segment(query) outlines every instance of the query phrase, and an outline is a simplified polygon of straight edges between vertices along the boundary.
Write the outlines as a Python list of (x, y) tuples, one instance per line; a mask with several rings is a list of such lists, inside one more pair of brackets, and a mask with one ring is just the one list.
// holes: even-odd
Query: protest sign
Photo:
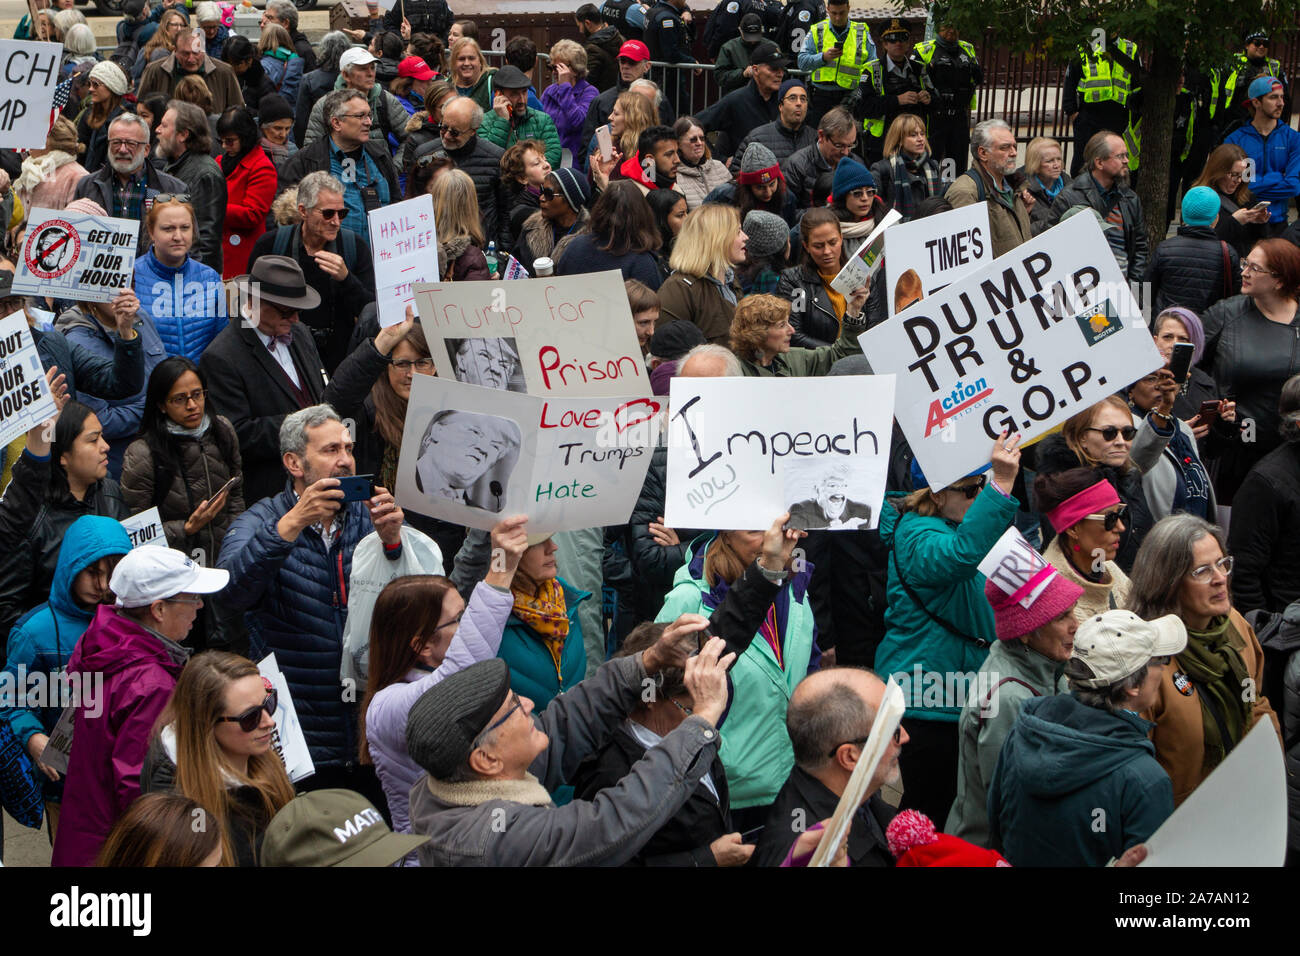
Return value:
[(512, 280), (525, 279), (530, 277), (528, 272), (516, 258), (511, 255), (507, 255), (507, 264), (503, 271), (503, 278), (506, 280)]
[[(27, 149), (45, 147), (47, 133), (50, 128), (54, 94), (60, 78), (60, 66), (64, 48), (61, 44), (19, 40), (0, 40), (0, 62), (3, 66), (3, 92), (0, 96), (0, 148)], [(32, 31), (36, 30), (36, 22), (33, 18)]]
[(406, 510), (485, 530), (510, 514), (527, 514), (531, 531), (560, 531), (626, 523), (642, 487), (655, 437), (650, 425), (664, 406), (661, 398), (545, 398), (464, 384), (448, 379), (417, 374), (412, 383), (397, 475), (397, 501)]
[(1023, 536), (1013, 525), (1001, 536), (978, 566), (978, 571), (997, 587), (1025, 608), (1029, 608), (1047, 587), (1057, 572), (1046, 560)]
[(39, 760), (46, 766), (62, 774), (66, 774), (69, 765), (75, 725), (75, 718), (79, 705), (73, 702), (64, 709), (50, 734)]
[(132, 220), (37, 208), (32, 211), (12, 287), (15, 294), (39, 295), (83, 301), (110, 302), (121, 292), (132, 288), (138, 235), (140, 224)]
[(875, 371), (898, 374), (896, 418), (932, 487), (941, 488), (989, 463), (992, 442), (1005, 429), (1022, 434), (1022, 445), (1164, 364), (1094, 216), (1074, 216), (863, 334), (858, 340)]
[(55, 414), (56, 407), (45, 380), (45, 371), (23, 312), (17, 312), (0, 321), (0, 446), (6, 445), (14, 439)]
[(131, 539), (132, 548), (143, 546), (154, 546), (169, 547), (158, 508), (156, 506), (119, 521)]
[(1249, 731), (1216, 769), (1203, 781), (1146, 842), (1148, 854), (1140, 866), (1188, 867), (1283, 866), (1287, 843), (1287, 787), (1284, 757), (1273, 721), (1265, 716)]
[(902, 217), (898, 211), (891, 209), (876, 227), (849, 257), (845, 265), (831, 282), (832, 288), (847, 297), (873, 277), (883, 262), (884, 249), (883, 235), (887, 229), (900, 221)]
[(379, 325), (385, 327), (404, 321), (406, 307), (414, 304), (413, 283), (437, 281), (439, 277), (438, 251), (432, 197), (425, 194), (395, 204), (372, 210), (368, 213), (369, 231), (374, 250), (373, 258)]
[(286, 679), (278, 667), (275, 654), (271, 653), (258, 663), (259, 673), (276, 688), (278, 699), (274, 717), (276, 728), (272, 736), (272, 746), (283, 762), (291, 782), (296, 783), (314, 774), (315, 769)]
[(540, 396), (596, 396), (619, 397), (651, 394), (648, 375), (636, 334), (621, 273), (615, 270), (574, 276), (556, 276), (500, 282), (421, 284), (414, 289), (421, 323), (440, 376), (472, 384), (521, 391)]
[(893, 416), (894, 375), (812, 378), (674, 378), (671, 385), (665, 521), (672, 527), (748, 530), (765, 528), (779, 515), (789, 509), (792, 525), (806, 530), (875, 528), (884, 492)]
[(993, 260), (989, 229), (987, 201), (910, 222), (897, 224), (884, 234), (884, 253), (890, 285), (889, 296), (891, 314), (901, 311), (916, 300), (929, 296)]

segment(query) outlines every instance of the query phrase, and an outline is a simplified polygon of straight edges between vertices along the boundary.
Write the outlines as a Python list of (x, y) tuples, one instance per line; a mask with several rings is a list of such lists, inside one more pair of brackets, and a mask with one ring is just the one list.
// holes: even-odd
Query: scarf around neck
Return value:
[(940, 176), (936, 166), (930, 163), (930, 155), (928, 151), (915, 159), (910, 158), (900, 149), (891, 159), (891, 174), (893, 182), (893, 207), (907, 219), (914, 215), (916, 204), (919, 200), (913, 190), (913, 183), (919, 186), (924, 195), (918, 198), (927, 198), (941, 193)]
[(1252, 706), (1243, 693), (1250, 676), (1238, 648), (1245, 644), (1226, 615), (1212, 620), (1205, 631), (1188, 630), (1188, 642), (1184, 651), (1177, 655), (1178, 666), (1199, 689), (1204, 731), (1204, 769), (1206, 773), (1218, 765), (1241, 739), (1249, 725)]
[(540, 636), (551, 657), (562, 684), (561, 657), (570, 626), (564, 592), (557, 579), (550, 579), (540, 583), (535, 595), (524, 590), (517, 575), (511, 589), (514, 600), (513, 614)]

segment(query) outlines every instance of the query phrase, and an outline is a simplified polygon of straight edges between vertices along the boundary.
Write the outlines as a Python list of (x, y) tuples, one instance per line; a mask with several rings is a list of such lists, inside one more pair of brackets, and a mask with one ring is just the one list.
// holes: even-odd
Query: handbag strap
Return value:
[(999, 687), (1008, 682), (1019, 684), (1029, 690), (1033, 697), (1042, 696), (1038, 690), (1024, 680), (1013, 676), (1006, 676), (997, 681), (985, 696), (978, 711), (978, 725), (982, 727), (986, 719), (986, 714), (990, 706), (993, 695)]
[(1221, 252), (1224, 268), (1224, 298), (1231, 297), (1232, 293), (1231, 288), (1231, 266), (1228, 246), (1225, 241), (1220, 240)]
[(973, 643), (981, 649), (986, 649), (991, 646), (989, 641), (969, 635), (929, 609), (926, 605), (912, 589), (902, 574), (896, 555), (896, 538), (891, 542), (890, 557), (893, 562), (896, 575), (899, 582), (910, 599), (918, 607), (933, 621), (955, 636)]

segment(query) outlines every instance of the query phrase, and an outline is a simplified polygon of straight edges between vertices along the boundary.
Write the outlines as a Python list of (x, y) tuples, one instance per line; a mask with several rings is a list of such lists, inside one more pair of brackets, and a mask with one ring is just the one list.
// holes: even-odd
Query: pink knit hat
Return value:
[(82, 213), (100, 216), (107, 216), (107, 211), (99, 204), (93, 200), (88, 198), (82, 198), (71, 201), (64, 207), (65, 211)]
[(991, 581), (985, 582), (985, 594), (994, 612), (997, 638), (1004, 641), (1016, 639), (1031, 632), (1047, 623), (1072, 606), (1084, 593), (1084, 589), (1057, 572), (1053, 571), (1046, 587), (1027, 609), (1019, 601)]

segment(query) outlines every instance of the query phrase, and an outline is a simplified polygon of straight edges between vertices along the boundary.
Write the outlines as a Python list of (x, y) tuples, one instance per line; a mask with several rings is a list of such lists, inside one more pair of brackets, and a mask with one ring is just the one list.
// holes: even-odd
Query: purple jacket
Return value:
[(373, 697), (366, 711), (365, 727), (368, 746), (391, 813), (394, 833), (410, 833), (408, 806), (409, 791), (424, 771), (409, 756), (406, 739), (406, 726), (410, 709), (423, 693), (439, 682), (474, 663), (495, 657), (514, 602), (512, 595), (479, 581), (473, 592), (442, 664), (432, 672), (412, 669), (401, 682), (387, 686)]
[(73, 745), (63, 797), (63, 809), (53, 849), (52, 866), (92, 866), (114, 823), (140, 794), (140, 773), (154, 725), (169, 699), (183, 665), (175, 661), (158, 638), (111, 606), (102, 604), (68, 660), (68, 672), (103, 678), (102, 690), (83, 683), (82, 706), (77, 711)]
[(565, 83), (554, 83), (542, 93), (543, 110), (554, 120), (562, 147), (570, 150), (572, 156), (576, 158), (584, 155), (582, 133), (590, 104), (600, 93), (594, 86), (583, 79), (572, 85)]

